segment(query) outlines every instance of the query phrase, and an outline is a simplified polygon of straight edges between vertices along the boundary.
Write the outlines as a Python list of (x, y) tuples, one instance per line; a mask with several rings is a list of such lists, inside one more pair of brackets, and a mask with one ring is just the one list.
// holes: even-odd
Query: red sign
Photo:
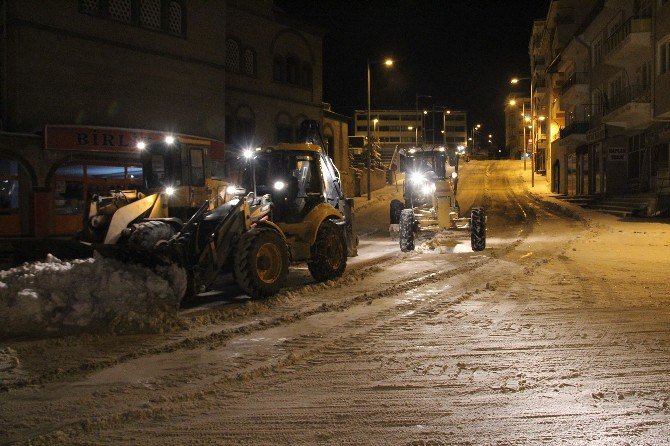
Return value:
[(163, 141), (167, 136), (171, 136), (185, 143), (204, 145), (210, 147), (210, 158), (215, 159), (223, 159), (224, 153), (224, 143), (213, 139), (150, 130), (85, 126), (67, 126), (49, 125), (44, 128), (45, 149), (62, 150), (73, 150), (80, 151), (137, 153), (137, 144), (141, 141), (148, 145), (155, 142)]

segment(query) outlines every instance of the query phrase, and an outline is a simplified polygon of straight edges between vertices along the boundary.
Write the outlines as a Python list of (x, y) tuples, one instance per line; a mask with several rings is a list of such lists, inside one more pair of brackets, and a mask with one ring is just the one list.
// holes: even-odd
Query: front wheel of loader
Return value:
[(341, 276), (346, 268), (347, 258), (347, 246), (344, 231), (331, 220), (325, 220), (320, 225), (315, 242), (311, 249), (311, 256), (307, 263), (309, 271), (314, 279), (320, 282), (334, 279)]
[(157, 243), (162, 240), (168, 240), (176, 234), (176, 230), (168, 223), (161, 221), (146, 221), (136, 225), (134, 230), (128, 238), (128, 245), (132, 247), (147, 250), (154, 248)]
[(414, 233), (416, 225), (413, 209), (405, 209), (400, 213), (399, 228), (399, 241), (401, 252), (408, 252), (415, 249), (414, 237)]
[(269, 228), (254, 228), (241, 234), (234, 257), (234, 276), (238, 284), (246, 294), (253, 298), (261, 298), (270, 296), (278, 292), (284, 284), (288, 275), (289, 259), (289, 253), (287, 244), (278, 232)]
[(486, 244), (486, 219), (484, 209), (479, 207), (474, 207), (471, 212), (471, 247), (473, 251), (484, 251)]

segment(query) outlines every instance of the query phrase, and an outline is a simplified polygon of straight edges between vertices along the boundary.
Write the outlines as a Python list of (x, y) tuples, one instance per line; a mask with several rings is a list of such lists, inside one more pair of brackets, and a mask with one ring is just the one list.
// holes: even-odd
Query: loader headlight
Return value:
[(426, 179), (424, 174), (416, 172), (414, 173), (412, 173), (410, 177), (410, 181), (415, 184), (420, 184), (424, 182)]
[(452, 172), (451, 177), (453, 178), (451, 179), (456, 179), (458, 177), (458, 173), (456, 172)]
[(423, 195), (429, 195), (434, 191), (432, 187), (431, 186), (435, 187), (433, 186), (435, 185), (426, 184), (422, 187), (422, 191)]
[(173, 187), (166, 187), (165, 192), (166, 195), (171, 196), (174, 194), (175, 190)]
[(285, 183), (282, 181), (276, 181), (274, 184), (274, 189), (278, 191), (280, 191), (284, 189), (285, 187)]
[(252, 149), (246, 149), (243, 151), (243, 155), (245, 159), (249, 160), (254, 157), (254, 153)]
[(226, 189), (226, 193), (230, 195), (232, 195), (236, 193), (238, 188), (234, 185), (229, 185)]

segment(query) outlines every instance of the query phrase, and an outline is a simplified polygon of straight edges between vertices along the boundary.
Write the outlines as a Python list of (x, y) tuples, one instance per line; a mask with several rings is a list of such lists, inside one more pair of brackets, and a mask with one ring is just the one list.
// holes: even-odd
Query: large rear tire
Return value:
[(270, 296), (278, 292), (284, 285), (288, 274), (289, 260), (288, 246), (282, 236), (275, 230), (268, 228), (253, 228), (241, 235), (234, 257), (234, 276), (238, 284), (246, 294), (253, 298), (262, 298)]
[(390, 204), (390, 224), (399, 224), (400, 218), (400, 214), (405, 208), (404, 204), (401, 200), (393, 199)]
[(169, 224), (163, 221), (146, 221), (136, 225), (134, 230), (128, 238), (128, 246), (145, 250), (149, 250), (155, 247), (156, 243), (162, 240), (168, 240), (176, 234), (176, 230)]
[(473, 251), (484, 251), (486, 244), (486, 219), (485, 212), (483, 208), (476, 207), (471, 209), (471, 247)]
[(413, 209), (405, 209), (401, 211), (399, 222), (400, 227), (399, 230), (399, 238), (400, 248), (402, 252), (408, 252), (415, 249), (414, 239), (415, 221)]
[(347, 258), (347, 246), (344, 231), (331, 220), (325, 220), (321, 224), (317, 233), (317, 237), (315, 242), (311, 249), (311, 256), (307, 263), (309, 271), (314, 279), (320, 282), (334, 279), (341, 276), (346, 268)]

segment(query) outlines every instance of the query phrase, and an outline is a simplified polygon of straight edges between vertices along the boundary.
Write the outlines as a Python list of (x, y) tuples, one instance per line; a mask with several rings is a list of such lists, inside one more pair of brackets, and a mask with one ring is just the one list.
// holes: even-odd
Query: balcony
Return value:
[(618, 94), (611, 97), (609, 101), (604, 104), (601, 109), (602, 117), (600, 122), (628, 129), (641, 129), (647, 127), (651, 120), (650, 90), (648, 86), (644, 86), (633, 85), (625, 88)]
[(533, 85), (533, 96), (537, 98), (541, 99), (545, 97), (547, 93), (546, 80), (544, 77), (536, 77), (536, 78)]
[(580, 72), (572, 74), (563, 84), (561, 87), (561, 104), (569, 104), (582, 103), (587, 101), (589, 96), (589, 82), (588, 73)]
[(617, 66), (626, 66), (627, 63), (641, 58), (647, 56), (651, 48), (651, 18), (647, 17), (639, 18), (635, 17), (631, 17), (614, 31), (604, 42), (603, 47), (603, 58), (606, 63)]

